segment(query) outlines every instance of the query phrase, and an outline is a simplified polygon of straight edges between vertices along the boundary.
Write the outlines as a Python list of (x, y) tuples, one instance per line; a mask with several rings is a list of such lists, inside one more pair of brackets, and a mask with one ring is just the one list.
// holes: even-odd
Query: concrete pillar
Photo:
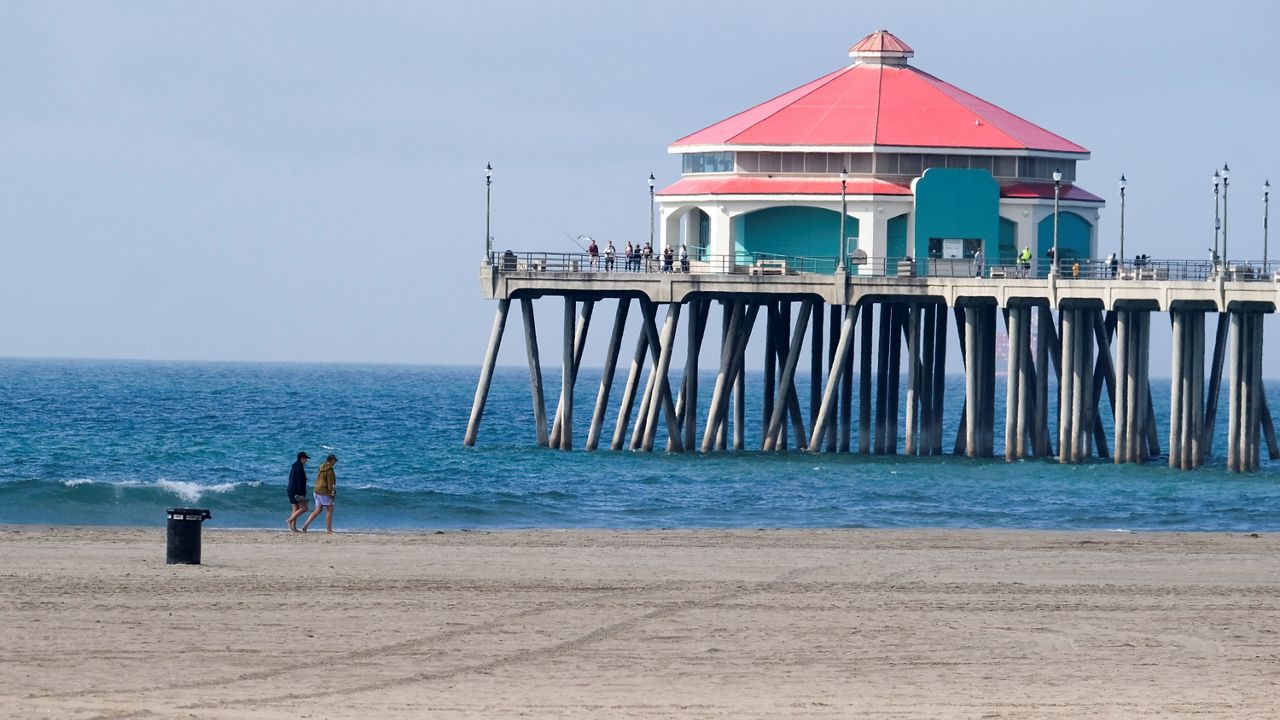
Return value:
[(1036, 363), (1037, 373), (1035, 388), (1036, 406), (1035, 433), (1037, 438), (1036, 447), (1037, 456), (1045, 457), (1051, 454), (1049, 422), (1049, 396), (1048, 391), (1050, 371), (1049, 361), (1050, 347), (1054, 338), (1052, 309), (1041, 305), (1038, 309), (1037, 330)]
[(860, 353), (859, 362), (859, 453), (870, 454), (872, 445), (872, 376), (874, 305), (866, 301), (861, 307)]
[(1132, 368), (1129, 355), (1131, 323), (1131, 312), (1127, 310), (1117, 310), (1116, 360), (1116, 375), (1117, 383), (1114, 408), (1113, 451), (1113, 461), (1117, 464), (1129, 462), (1129, 423), (1131, 376)]
[[(652, 450), (656, 437), (658, 422), (663, 409), (661, 394), (664, 388), (669, 386), (668, 373), (682, 306), (680, 303), (670, 303), (668, 307), (661, 338), (658, 363), (655, 371), (657, 379), (653, 390), (655, 397), (651, 402), (641, 449), (647, 452)], [(680, 429), (669, 422), (668, 436), (672, 438), (680, 438)]]
[(1034, 368), (1031, 364), (1031, 307), (1018, 308), (1020, 319), (1022, 338), (1017, 349), (1021, 356), (1019, 363), (1019, 410), (1017, 422), (1017, 457), (1024, 458), (1034, 454), (1034, 442), (1030, 439), (1033, 420), (1032, 413), (1034, 405), (1034, 398), (1032, 394), (1032, 379), (1034, 375)]
[(1202, 467), (1204, 460), (1204, 429), (1203, 425), (1204, 411), (1205, 328), (1206, 312), (1197, 311), (1191, 315), (1194, 319), (1194, 328), (1191, 336), (1193, 343), (1191, 354), (1192, 372), (1191, 391), (1192, 395), (1191, 412), (1192, 427), (1191, 431), (1192, 467)]
[[(590, 451), (597, 449), (611, 390), (631, 300), (625, 297), (619, 299), (601, 378), (594, 411), (586, 445), (586, 449)], [(526, 333), (532, 326), (532, 316), (531, 301), (525, 300), (531, 306), (524, 310), (526, 318)], [(531, 377), (533, 373), (533, 365), (536, 361), (536, 354), (531, 354), (530, 361)], [(545, 432), (545, 414), (540, 432)], [(536, 338), (531, 347), (536, 348)], [(535, 416), (539, 409), (535, 405)], [(536, 353), (536, 349), (530, 349), (532, 353)], [(541, 395), (541, 387), (536, 394)]]
[(920, 377), (919, 367), (920, 321), (921, 307), (916, 303), (910, 303), (906, 327), (907, 331), (907, 387), (905, 455), (917, 455), (917, 443), (919, 431)]
[(474, 446), (478, 433), (486, 403), (509, 309), (510, 299), (499, 300), (489, 341), (473, 401), (473, 405), (464, 439), (464, 446)]
[(933, 366), (934, 377), (932, 383), (933, 401), (932, 399), (933, 429), (931, 437), (932, 447), (931, 454), (935, 456), (942, 455), (947, 344), (948, 314), (946, 305), (937, 305), (934, 345), (935, 356)]
[(1075, 312), (1069, 309), (1060, 309), (1060, 315), (1062, 351), (1062, 359), (1059, 406), (1059, 461), (1065, 463), (1073, 462), (1074, 432), (1073, 424), (1075, 420), (1074, 405), (1077, 355), (1076, 351)]
[(562, 382), (560, 407), (561, 411), (558, 415), (560, 419), (559, 450), (572, 450), (573, 391), (575, 382), (574, 365), (576, 300), (566, 296), (564, 302), (563, 325)]
[(702, 453), (709, 452), (716, 448), (717, 440), (723, 414), (727, 405), (727, 397), (733, 379), (731, 373), (738, 329), (741, 321), (739, 310), (741, 301), (726, 301), (725, 314), (728, 324), (723, 335), (720, 366), (712, 396), (701, 446)]
[(881, 303), (878, 331), (875, 411), (875, 453), (879, 455), (886, 454), (888, 445), (888, 428), (887, 424), (888, 400), (887, 394), (888, 390), (889, 354), (888, 347), (890, 342), (892, 327), (892, 305), (888, 303)]
[(1021, 309), (1016, 307), (1006, 311), (1008, 322), (1008, 342), (1006, 384), (1006, 395), (1004, 448), (1006, 460), (1020, 459), (1018, 449), (1018, 422), (1021, 415), (1020, 377), (1022, 373), (1021, 363), (1022, 359), (1022, 337), (1023, 333)]
[(839, 332), (836, 351), (826, 383), (818, 414), (813, 425), (809, 448), (811, 452), (819, 452), (822, 448), (821, 440), (825, 434), (837, 406), (837, 397), (840, 379), (840, 374), (845, 366), (845, 358), (851, 349), (856, 316), (849, 312), (845, 317)]
[[(827, 366), (829, 375), (834, 377), (843, 378), (843, 372), (837, 372), (835, 367), (837, 347), (841, 335), (842, 319), (842, 305), (834, 304), (829, 307), (829, 327)], [(837, 452), (838, 423), (834, 414), (827, 426), (826, 443), (826, 452)], [(835, 389), (837, 406), (832, 413), (838, 412), (838, 403), (841, 389), (838, 384)]]
[[(844, 453), (850, 452), (851, 446), (852, 424), (852, 411), (854, 363), (854, 353), (852, 346), (845, 357), (845, 365), (842, 375), (840, 394), (840, 411), (838, 441), (838, 451)], [(845, 306), (844, 311), (847, 315), (853, 315), (856, 321), (860, 309), (856, 306)]]
[(931, 455), (933, 446), (932, 438), (935, 431), (933, 404), (934, 394), (933, 390), (937, 315), (939, 306), (935, 304), (929, 304), (924, 307), (923, 316), (923, 324), (920, 331), (922, 346), (919, 379), (919, 410), (920, 436), (918, 440), (918, 454), (923, 455)]
[[(625, 439), (630, 417), (630, 413), (638, 388), (638, 384), (648, 352), (648, 336), (642, 330), (639, 335), (626, 383), (621, 400), (610, 449), (616, 451), (622, 449)], [(640, 307), (642, 316), (647, 315), (650, 310), (643, 301)]]
[(547, 447), (549, 442), (543, 383), (532, 300), (528, 298), (521, 298), (521, 305), (524, 327), (535, 427), (536, 442), (539, 447)]
[(766, 308), (766, 322), (765, 351), (763, 368), (762, 406), (761, 425), (761, 447), (762, 451), (768, 436), (768, 430), (774, 410), (775, 392), (777, 381), (777, 357), (778, 351), (775, 339), (777, 328), (777, 317), (776, 302), (770, 301)]
[(811, 331), (810, 340), (809, 387), (809, 425), (811, 428), (816, 421), (821, 399), (824, 338), (824, 305), (820, 302), (810, 315), (810, 327)]
[(1183, 362), (1187, 357), (1187, 349), (1184, 344), (1187, 339), (1187, 324), (1180, 310), (1171, 310), (1169, 314), (1171, 319), (1174, 344), (1171, 354), (1172, 368), (1169, 379), (1169, 468), (1183, 468), (1183, 390), (1185, 386)]
[(808, 317), (812, 310), (812, 302), (803, 302), (790, 342), (787, 346), (787, 354), (779, 383), (778, 394), (773, 414), (765, 430), (763, 450), (785, 449), (781, 441), (781, 434), (785, 428), (785, 416), (788, 411), (790, 401), (794, 401), (793, 384), (796, 369), (800, 359)]
[(980, 345), (981, 324), (978, 307), (966, 307), (964, 314), (964, 325), (966, 354), (965, 365), (966, 384), (965, 403), (965, 413), (966, 429), (965, 438), (966, 456), (971, 457), (978, 457), (979, 430), (982, 420), (981, 407), (982, 355)]
[(900, 396), (900, 384), (902, 333), (905, 317), (905, 305), (896, 303), (891, 305), (890, 324), (890, 333), (887, 387), (888, 392), (887, 419), (887, 432), (886, 454), (896, 455), (898, 451)]

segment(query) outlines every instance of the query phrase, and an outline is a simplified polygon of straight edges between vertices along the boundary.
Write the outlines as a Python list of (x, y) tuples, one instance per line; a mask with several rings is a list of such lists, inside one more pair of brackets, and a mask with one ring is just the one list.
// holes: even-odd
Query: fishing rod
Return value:
[(580, 235), (575, 237), (566, 231), (558, 228), (560, 232), (570, 239), (575, 245), (581, 249), (584, 254), (588, 252), (587, 248), (580, 243), (579, 240), (587, 236)]

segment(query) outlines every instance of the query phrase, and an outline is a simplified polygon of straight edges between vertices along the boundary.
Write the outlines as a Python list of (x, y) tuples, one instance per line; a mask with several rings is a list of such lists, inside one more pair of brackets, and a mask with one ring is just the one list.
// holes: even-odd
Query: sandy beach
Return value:
[(0, 716), (8, 718), (376, 718), (927, 717), (1000, 718), (1161, 717), (1272, 718), (1280, 714), (1280, 538), (1275, 535), (1074, 533), (919, 530), (555, 532), (292, 535), (282, 532), (205, 530), (202, 566), (166, 566), (163, 528), (52, 528), (0, 526)]

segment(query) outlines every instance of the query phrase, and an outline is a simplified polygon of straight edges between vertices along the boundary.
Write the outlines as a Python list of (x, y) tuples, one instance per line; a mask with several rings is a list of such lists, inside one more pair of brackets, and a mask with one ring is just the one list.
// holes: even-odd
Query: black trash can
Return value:
[(212, 518), (208, 509), (184, 508), (168, 508), (167, 513), (167, 547), (166, 564), (201, 564), (201, 530), (203, 521)]

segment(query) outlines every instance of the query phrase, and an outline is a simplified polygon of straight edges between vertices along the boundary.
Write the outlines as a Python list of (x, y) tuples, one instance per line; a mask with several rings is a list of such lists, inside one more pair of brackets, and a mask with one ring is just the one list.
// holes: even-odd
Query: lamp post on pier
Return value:
[(840, 232), (840, 236), (838, 245), (840, 254), (837, 269), (839, 271), (846, 271), (846, 259), (847, 255), (846, 246), (846, 229), (847, 201), (846, 196), (848, 172), (846, 168), (842, 168), (840, 173), (841, 193), (841, 214), (839, 228)]
[(652, 248), (654, 237), (654, 217), (655, 187), (656, 181), (655, 176), (651, 173), (648, 178), (649, 200), (650, 198), (649, 211), (649, 244)]
[(1221, 179), (1220, 173), (1215, 169), (1212, 180), (1215, 199), (1215, 227), (1213, 253), (1214, 269), (1215, 273), (1217, 270), (1217, 266), (1220, 261), (1221, 257), (1219, 253), (1219, 238), (1221, 226), (1220, 216), (1219, 191)]
[(1120, 226), (1120, 262), (1123, 264), (1125, 257), (1125, 193), (1127, 181), (1123, 173), (1119, 181), (1119, 187), (1121, 203)]
[(486, 163), (485, 173), (486, 187), (486, 249), (485, 262), (489, 264), (492, 260), (492, 236), (490, 230), (491, 202), (491, 188), (493, 171), (490, 163)]
[(1230, 267), (1229, 262), (1228, 229), (1228, 205), (1229, 171), (1229, 166), (1225, 163), (1221, 171), (1222, 185), (1222, 260), (1224, 267), (1229, 271)]
[(1270, 186), (1269, 179), (1264, 181), (1264, 221), (1263, 225), (1264, 233), (1264, 238), (1263, 273), (1269, 272), (1267, 268), (1268, 254), (1268, 230), (1269, 208), (1269, 196)]
[(1060, 277), (1059, 234), (1059, 211), (1060, 193), (1062, 174), (1061, 170), (1055, 169), (1052, 174), (1052, 178), (1054, 182), (1053, 236), (1053, 262), (1051, 272), (1055, 278)]

